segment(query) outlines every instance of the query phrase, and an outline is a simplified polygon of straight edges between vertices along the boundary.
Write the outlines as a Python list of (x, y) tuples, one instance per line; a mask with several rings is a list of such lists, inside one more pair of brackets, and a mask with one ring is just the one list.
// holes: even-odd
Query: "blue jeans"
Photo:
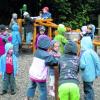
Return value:
[(13, 46), (14, 53), (16, 57), (19, 57), (19, 44)]
[(54, 68), (49, 68), (49, 75), (55, 76), (54, 75)]
[(30, 83), (27, 93), (27, 97), (34, 97), (36, 88), (38, 85), (38, 87), (40, 94), (40, 100), (47, 100), (47, 91), (46, 82), (36, 82), (30, 81)]
[(93, 87), (93, 82), (83, 82), (84, 86), (84, 92), (85, 94), (84, 99), (87, 100), (94, 100), (94, 91), (92, 85)]
[(15, 78), (13, 74), (14, 73), (10, 74), (5, 73), (4, 75), (3, 84), (3, 90), (4, 90), (8, 91), (7, 90), (10, 85), (10, 89), (15, 91), (16, 87)]
[(31, 42), (31, 40), (33, 36), (32, 37), (32, 32), (28, 32), (27, 34), (26, 32), (26, 44), (30, 44)]

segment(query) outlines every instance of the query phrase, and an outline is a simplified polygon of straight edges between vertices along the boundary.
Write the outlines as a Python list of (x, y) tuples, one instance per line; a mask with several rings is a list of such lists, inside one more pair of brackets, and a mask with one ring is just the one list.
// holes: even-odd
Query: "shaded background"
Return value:
[[(11, 17), (12, 13), (14, 13), (14, 12), (18, 14), (18, 17), (21, 17), (20, 9), (21, 9), (23, 4), (27, 4), (27, 9), (29, 10), (27, 10), (30, 14), (32, 16), (37, 16), (39, 15), (39, 11), (45, 6), (48, 6), (50, 9), (50, 11), (52, 14), (53, 19), (58, 21), (59, 20), (58, 17), (56, 10), (59, 8), (56, 4), (54, 4), (53, 0), (0, 0), (0, 25), (1, 23), (5, 24), (9, 24)], [(97, 24), (98, 14), (100, 14), (100, 8), (99, 4), (95, 5), (97, 6), (95, 10), (91, 13), (90, 18), (90, 19), (93, 24), (94, 22), (97, 27)], [(74, 6), (77, 6), (75, 5), (72, 6), (75, 8)], [(84, 1), (82, 0), (81, 0), (82, 2)], [(70, 2), (72, 2), (71, 0)]]

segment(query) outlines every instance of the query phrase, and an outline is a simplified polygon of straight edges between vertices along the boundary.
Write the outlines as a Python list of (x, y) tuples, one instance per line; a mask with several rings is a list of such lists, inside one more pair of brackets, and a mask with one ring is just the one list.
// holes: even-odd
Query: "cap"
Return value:
[(23, 15), (24, 16), (26, 16), (30, 14), (28, 12), (24, 12)]
[(44, 10), (49, 11), (49, 8), (47, 7), (45, 7), (41, 10)]

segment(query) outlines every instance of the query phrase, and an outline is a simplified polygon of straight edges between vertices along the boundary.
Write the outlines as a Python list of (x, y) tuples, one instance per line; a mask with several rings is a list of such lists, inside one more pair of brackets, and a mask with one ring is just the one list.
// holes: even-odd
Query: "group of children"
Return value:
[[(36, 44), (37, 44), (37, 49), (35, 53), (34, 54), (33, 61), (29, 71), (30, 82), (31, 82), (30, 86), (28, 88), (27, 92), (27, 96), (26, 100), (30, 100), (33, 99), (35, 92), (37, 86), (38, 86), (40, 93), (40, 100), (47, 100), (47, 94), (49, 91), (49, 95), (55, 96), (54, 91), (55, 91), (54, 82), (55, 82), (54, 75), (54, 66), (57, 65), (58, 65), (59, 72), (58, 89), (58, 95), (60, 99), (61, 100), (80, 100), (80, 94), (79, 81), (78, 77), (79, 71), (81, 71), (83, 83), (84, 95), (84, 99), (87, 100), (94, 100), (95, 97), (94, 96), (93, 83), (95, 79), (99, 76), (100, 76), (100, 59), (96, 52), (94, 51), (93, 42), (92, 44), (93, 35), (92, 30), (92, 26), (86, 26), (85, 31), (83, 29), (81, 34), (80, 32), (81, 39), (80, 40), (81, 49), (80, 52), (80, 56), (77, 56), (77, 52), (78, 50), (76, 42), (75, 42), (72, 40), (67, 40), (64, 35), (66, 30), (64, 25), (63, 24), (59, 24), (57, 30), (58, 34), (53, 38), (55, 39), (50, 41), (50, 39), (47, 35), (41, 34), (38, 36)], [(46, 79), (49, 79), (49, 83), (47, 87), (46, 84), (48, 80)], [(49, 74), (49, 78), (47, 78), (48, 76)]]
[[(30, 84), (27, 91), (27, 95), (26, 100), (32, 100), (35, 94), (36, 87), (38, 86), (38, 87), (40, 94), (40, 100), (47, 100), (47, 96), (49, 91), (49, 95), (55, 96), (55, 89), (54, 84), (55, 80), (54, 75), (54, 66), (57, 65), (59, 70), (58, 89), (58, 95), (60, 99), (61, 100), (80, 100), (80, 92), (78, 75), (80, 70), (81, 70), (82, 78), (83, 82), (84, 96), (85, 100), (94, 100), (94, 96), (93, 83), (95, 79), (99, 76), (100, 76), (100, 59), (96, 52), (95, 53), (92, 41), (94, 37), (93, 30), (91, 29), (94, 29), (93, 25), (89, 25), (82, 27), (82, 31), (80, 35), (80, 43), (81, 47), (80, 56), (77, 56), (77, 54), (78, 50), (76, 42), (72, 40), (67, 40), (65, 36), (66, 28), (63, 24), (59, 24), (57, 30), (58, 34), (57, 34), (52, 41), (46, 34), (46, 30), (44, 26), (38, 28), (40, 32), (41, 33), (37, 34), (36, 41), (36, 50), (34, 54), (33, 60), (29, 70), (29, 74)], [(13, 95), (16, 93), (15, 88), (15, 76), (17, 75), (18, 71), (18, 64), (17, 59), (19, 55), (18, 50), (19, 52), (19, 46), (21, 43), (21, 39), (20, 34), (18, 30), (20, 28), (19, 27), (15, 20), (10, 26), (11, 28), (11, 34), (7, 34), (3, 25), (0, 26), (0, 76), (2, 76), (3, 82), (2, 91), (1, 95), (6, 94), (10, 84), (11, 94)], [(47, 84), (47, 80), (48, 82), (48, 87)]]
[(0, 27), (0, 77), (2, 77), (2, 92), (0, 93), (1, 95), (6, 94), (9, 87), (10, 87), (11, 93), (11, 95), (14, 95), (16, 93), (15, 88), (15, 77), (18, 71), (18, 62), (17, 60), (19, 56), (19, 46), (21, 43), (21, 37), (19, 31), (19, 27), (16, 21), (15, 22), (16, 16), (14, 13), (13, 17), (15, 18), (12, 19), (9, 27), (5, 25), (1, 24)]

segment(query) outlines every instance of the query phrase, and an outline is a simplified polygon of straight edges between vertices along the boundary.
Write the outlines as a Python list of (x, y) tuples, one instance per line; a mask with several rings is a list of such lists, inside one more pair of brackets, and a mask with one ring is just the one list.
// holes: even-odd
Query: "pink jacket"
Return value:
[(0, 38), (0, 56), (4, 54), (5, 52), (5, 42), (3, 42), (3, 38), (1, 36)]

